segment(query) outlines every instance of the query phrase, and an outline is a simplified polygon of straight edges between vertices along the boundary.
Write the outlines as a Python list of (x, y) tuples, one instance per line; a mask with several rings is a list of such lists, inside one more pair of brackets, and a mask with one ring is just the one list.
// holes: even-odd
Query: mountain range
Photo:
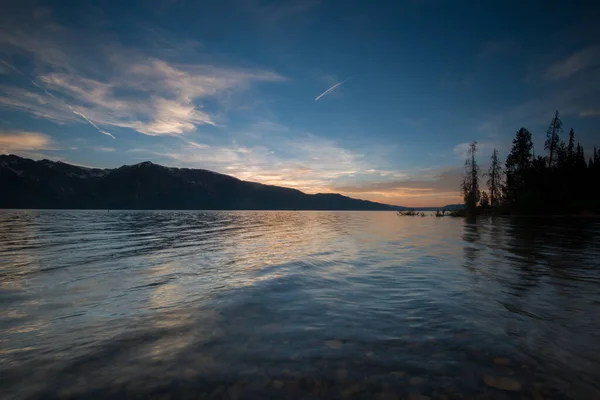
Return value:
[(407, 208), (351, 198), (338, 194), (307, 194), (295, 189), (281, 187), (240, 180), (234, 177), (201, 169), (173, 168), (154, 164), (148, 161), (133, 165), (127, 165), (112, 169), (100, 169), (77, 166), (57, 161), (42, 160), (36, 161), (13, 155), (0, 155), (0, 208), (47, 209), (138, 209), (265, 210), (406, 210)]

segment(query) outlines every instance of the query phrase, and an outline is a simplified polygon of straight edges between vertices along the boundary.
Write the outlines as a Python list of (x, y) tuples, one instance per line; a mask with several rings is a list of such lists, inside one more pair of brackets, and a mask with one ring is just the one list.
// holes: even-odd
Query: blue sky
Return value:
[(384, 2), (307, 0), (141, 1), (19, 1), (8, 1), (0, 18), (0, 153), (13, 153), (37, 159), (46, 158), (95, 167), (114, 167), (148, 160), (168, 166), (206, 168), (248, 180), (298, 188), (307, 192), (339, 192), (354, 197), (407, 206), (442, 205), (460, 201), (458, 191), (465, 147), (471, 139), (480, 142), (480, 162), (485, 165), (494, 147), (505, 157), (514, 133), (523, 125), (533, 132), (538, 153), (542, 151), (545, 131), (556, 109), (560, 110), (566, 130), (572, 127), (587, 150), (600, 143), (600, 25), (594, 19), (600, 8), (592, 2), (475, 1), (423, 0)]

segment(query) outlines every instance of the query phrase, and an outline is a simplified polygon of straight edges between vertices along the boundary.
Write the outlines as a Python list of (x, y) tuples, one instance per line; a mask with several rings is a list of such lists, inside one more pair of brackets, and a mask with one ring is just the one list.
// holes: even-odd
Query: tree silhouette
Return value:
[(479, 204), (481, 208), (489, 208), (490, 206), (490, 198), (487, 193), (488, 192), (482, 191), (481, 191)]
[(487, 175), (488, 178), (487, 183), (490, 195), (489, 194), (489, 199), (491, 207), (497, 206), (497, 202), (500, 192), (501, 183), (502, 179), (502, 167), (499, 160), (498, 155), (498, 150), (494, 148), (492, 153), (491, 162)]
[(574, 161), (575, 151), (575, 144), (574, 131), (571, 127), (569, 134), (569, 140), (567, 150), (567, 156), (569, 164), (572, 166)]
[(531, 169), (533, 161), (533, 145), (531, 133), (525, 128), (521, 128), (517, 132), (513, 141), (512, 149), (507, 158), (506, 163), (506, 190), (505, 197), (507, 202), (512, 206), (516, 206), (526, 187), (527, 172)]
[(559, 117), (559, 113), (556, 109), (555, 115), (547, 131), (545, 144), (544, 148), (548, 151), (548, 166), (552, 167), (554, 162), (556, 161), (556, 154), (558, 150), (559, 146), (559, 134), (562, 129), (562, 122)]
[(468, 156), (465, 162), (465, 175), (461, 187), (465, 204), (467, 209), (467, 213), (474, 214), (479, 200), (479, 184), (478, 180), (479, 168), (476, 162), (475, 157), (477, 150), (477, 142), (475, 140), (469, 144), (467, 155)]
[[(517, 131), (513, 140), (511, 150), (506, 160), (504, 173), (505, 185), (501, 185), (503, 175), (496, 148), (492, 153), (491, 164), (486, 175), (490, 201), (496, 212), (504, 212), (534, 214), (559, 214), (595, 211), (600, 213), (600, 198), (597, 194), (597, 184), (600, 180), (600, 153), (595, 146), (592, 153), (586, 160), (584, 147), (576, 140), (574, 130), (570, 128), (568, 143), (563, 142), (559, 136), (563, 124), (557, 111), (547, 131), (544, 147), (548, 152), (544, 155), (535, 156), (532, 133), (523, 127)], [(475, 191), (478, 186), (477, 176), (478, 168), (475, 161), (476, 141), (469, 146), (469, 157), (465, 163), (466, 172), (461, 188), (468, 211), (473, 212), (475, 205), (481, 196), (480, 207), (484, 208), (488, 202), (486, 193)]]

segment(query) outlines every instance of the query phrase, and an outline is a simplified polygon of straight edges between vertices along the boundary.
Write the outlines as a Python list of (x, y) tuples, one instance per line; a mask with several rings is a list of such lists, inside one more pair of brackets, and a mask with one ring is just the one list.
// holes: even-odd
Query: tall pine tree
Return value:
[(574, 160), (575, 154), (575, 136), (574, 131), (571, 127), (569, 134), (569, 140), (567, 150), (567, 157), (570, 165), (572, 165)]
[(469, 146), (465, 163), (465, 174), (461, 186), (461, 190), (463, 194), (464, 201), (468, 214), (474, 215), (480, 196), (478, 176), (479, 172), (479, 168), (475, 158), (477, 150), (477, 142), (473, 141)]
[(516, 134), (513, 140), (511, 151), (508, 156), (506, 162), (506, 191), (505, 196), (508, 203), (514, 205), (518, 202), (520, 195), (524, 189), (526, 184), (525, 180), (528, 172), (531, 169), (533, 161), (533, 145), (531, 133), (525, 128), (521, 128)]
[(546, 139), (544, 147), (548, 152), (548, 166), (553, 167), (557, 157), (556, 156), (560, 143), (559, 134), (562, 129), (562, 122), (559, 117), (559, 113), (556, 109), (555, 115), (547, 131)]
[(498, 157), (498, 150), (493, 148), (493, 153), (491, 157), (491, 163), (488, 172), (487, 176), (488, 178), (487, 182), (489, 193), (490, 203), (491, 207), (497, 206), (498, 200), (500, 196), (501, 181), (502, 175), (502, 167)]

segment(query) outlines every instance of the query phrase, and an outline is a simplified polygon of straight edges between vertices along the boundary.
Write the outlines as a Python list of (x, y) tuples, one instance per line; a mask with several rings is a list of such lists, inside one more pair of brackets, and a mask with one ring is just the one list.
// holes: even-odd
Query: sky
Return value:
[(564, 138), (571, 127), (587, 151), (600, 143), (600, 2), (586, 1), (478, 1), (454, 0), (356, 1), (299, 0), (143, 1), (57, 1), (7, 0), (0, 16), (0, 152), (32, 158), (58, 160), (83, 166), (110, 168), (147, 161), (169, 166), (207, 169), (257, 182), (297, 188), (308, 193), (338, 192), (352, 197), (405, 206), (439, 206), (461, 202), (459, 188), (467, 143), (478, 141), (478, 159), (484, 170), (495, 147), (505, 159), (516, 131), (523, 126), (532, 131), (537, 154), (541, 154), (546, 130), (557, 108), (564, 123)]

